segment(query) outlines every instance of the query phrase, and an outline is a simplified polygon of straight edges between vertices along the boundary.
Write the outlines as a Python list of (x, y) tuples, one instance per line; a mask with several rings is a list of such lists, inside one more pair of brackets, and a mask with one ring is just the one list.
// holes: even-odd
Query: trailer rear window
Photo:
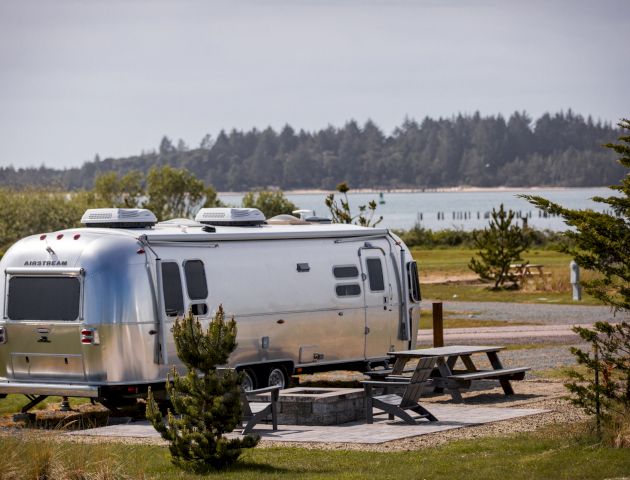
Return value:
[(13, 277), (9, 279), (8, 304), (8, 317), (12, 320), (25, 320), (70, 321), (77, 320), (79, 316), (80, 292), (80, 283), (78, 278), (74, 277)]
[(408, 286), (410, 299), (415, 302), (419, 302), (421, 299), (418, 271), (416, 261), (407, 263)]
[(162, 277), (164, 300), (164, 305), (165, 311), (168, 316), (172, 316), (183, 315), (184, 309), (182, 286), (179, 268), (178, 264), (173, 262), (162, 262)]

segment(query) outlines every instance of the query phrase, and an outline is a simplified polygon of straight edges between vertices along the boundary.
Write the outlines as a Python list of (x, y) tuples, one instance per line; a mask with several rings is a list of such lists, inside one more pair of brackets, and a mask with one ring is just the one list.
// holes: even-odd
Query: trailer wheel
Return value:
[(249, 391), (253, 390), (257, 388), (258, 381), (255, 372), (250, 368), (245, 368), (242, 370), (243, 374), (243, 378), (242, 387), (244, 391)]
[(268, 370), (267, 379), (267, 386), (279, 386), (283, 389), (288, 386), (289, 380), (286, 370), (283, 366), (278, 365), (272, 367)]

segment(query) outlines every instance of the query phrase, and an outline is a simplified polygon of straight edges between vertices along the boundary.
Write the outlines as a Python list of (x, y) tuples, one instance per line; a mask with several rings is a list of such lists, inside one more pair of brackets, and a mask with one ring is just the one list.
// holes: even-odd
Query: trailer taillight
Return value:
[(98, 345), (100, 342), (97, 329), (95, 328), (86, 328), (81, 330), (81, 344), (87, 344)]
[(6, 335), (6, 331), (4, 327), (2, 326), (0, 326), (0, 344), (2, 344), (6, 343), (7, 339)]

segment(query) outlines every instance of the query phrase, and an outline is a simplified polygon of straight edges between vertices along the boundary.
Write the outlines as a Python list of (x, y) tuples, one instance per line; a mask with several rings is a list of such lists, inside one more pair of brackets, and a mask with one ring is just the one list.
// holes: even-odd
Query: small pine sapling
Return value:
[(522, 261), (521, 254), (528, 249), (532, 239), (526, 230), (514, 223), (515, 213), (511, 210), (505, 210), (502, 203), (498, 211), (493, 208), (489, 226), (482, 230), (473, 232), (473, 242), (478, 251), (479, 259), (473, 257), (469, 263), (469, 268), (479, 275), (482, 280), (494, 282), (493, 290), (502, 287), (507, 282), (511, 282), (513, 287), (517, 287), (518, 278), (510, 269), (510, 265)]
[(259, 439), (248, 435), (241, 439), (227, 439), (223, 434), (231, 432), (241, 421), (241, 375), (230, 369), (217, 370), (218, 366), (225, 365), (231, 352), (235, 349), (237, 328), (233, 318), (227, 322), (221, 305), (205, 333), (199, 320), (190, 313), (174, 324), (173, 333), (178, 356), (187, 369), (187, 374), (179, 375), (174, 367), (165, 386), (176, 415), (169, 410), (165, 425), (157, 403), (150, 390), (147, 401), (146, 416), (164, 439), (168, 441), (173, 463), (182, 469), (202, 473), (223, 468), (235, 462), (241, 453), (241, 449), (254, 447)]
[[(571, 351), (576, 357), (577, 363), (587, 368), (587, 375), (575, 370), (568, 371), (572, 380), (564, 385), (572, 393), (571, 402), (584, 409), (587, 414), (596, 415), (598, 427), (602, 420), (608, 424), (625, 418), (626, 425), (630, 414), (630, 323), (622, 322), (614, 325), (607, 322), (595, 322), (593, 329), (578, 327), (573, 329), (580, 337), (591, 345), (591, 352), (572, 346)], [(618, 446), (630, 446), (630, 438), (617, 438)]]

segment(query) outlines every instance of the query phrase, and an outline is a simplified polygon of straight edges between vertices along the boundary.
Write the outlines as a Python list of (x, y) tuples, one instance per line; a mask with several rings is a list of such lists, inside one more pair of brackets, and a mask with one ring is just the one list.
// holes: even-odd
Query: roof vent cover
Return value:
[(260, 210), (253, 208), (203, 208), (196, 214), (195, 221), (209, 225), (236, 226), (257, 226), (263, 224), (266, 219), (264, 215)]
[(81, 223), (89, 227), (116, 228), (145, 228), (155, 225), (157, 219), (153, 213), (146, 209), (130, 209), (108, 208), (102, 208), (98, 209), (90, 209), (86, 210), (81, 219)]

